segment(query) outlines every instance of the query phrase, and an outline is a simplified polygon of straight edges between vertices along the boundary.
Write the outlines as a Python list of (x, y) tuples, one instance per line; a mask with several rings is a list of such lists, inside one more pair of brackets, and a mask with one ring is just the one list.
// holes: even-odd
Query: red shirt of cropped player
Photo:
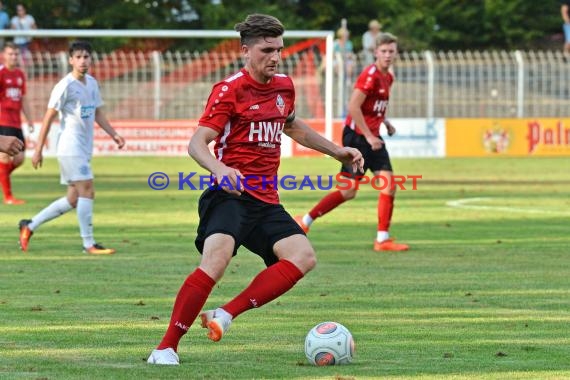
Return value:
[[(380, 136), (380, 127), (385, 118), (387, 108), (389, 101), (390, 89), (394, 79), (392, 73), (388, 71), (384, 72), (377, 67), (376, 64), (372, 64), (362, 71), (357, 80), (354, 87), (362, 92), (365, 97), (360, 107), (366, 124), (374, 136)], [(358, 127), (350, 113), (345, 120), (345, 125), (350, 126), (357, 134), (362, 135), (364, 134)]]
[[(24, 144), (25, 140), (21, 126), (21, 113), (23, 112), (28, 122), (30, 132), (33, 132), (33, 125), (29, 106), (25, 96), (26, 92), (26, 82), (24, 73), (17, 66), (19, 55), (19, 48), (11, 42), (7, 42), (4, 46), (2, 51), (3, 63), (0, 67), (0, 136), (7, 136), (16, 137)], [(11, 184), (11, 173), (22, 164), (25, 158), (23, 149), (16, 154), (10, 155), (4, 153), (0, 153), (0, 186), (2, 190), (4, 198), (4, 204), (15, 205), (19, 205), (25, 203), (23, 200), (15, 198), (12, 193)]]
[(24, 107), (23, 100), (26, 93), (26, 80), (24, 72), (16, 67), (18, 57), (18, 53), (17, 49), (7, 48), (4, 55), (4, 62), (0, 67), (0, 126), (21, 128), (21, 113)]

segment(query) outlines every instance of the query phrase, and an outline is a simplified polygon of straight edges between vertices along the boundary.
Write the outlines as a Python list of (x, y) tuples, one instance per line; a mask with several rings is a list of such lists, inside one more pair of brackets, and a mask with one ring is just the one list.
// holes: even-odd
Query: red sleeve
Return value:
[(361, 72), (354, 86), (355, 89), (360, 89), (364, 94), (368, 95), (372, 94), (376, 89), (376, 85), (374, 75), (370, 74), (368, 69), (366, 69)]
[(235, 112), (235, 96), (234, 89), (230, 87), (227, 83), (223, 82), (215, 85), (210, 94), (207, 104), (198, 124), (209, 127), (221, 133), (227, 123), (228, 123)]

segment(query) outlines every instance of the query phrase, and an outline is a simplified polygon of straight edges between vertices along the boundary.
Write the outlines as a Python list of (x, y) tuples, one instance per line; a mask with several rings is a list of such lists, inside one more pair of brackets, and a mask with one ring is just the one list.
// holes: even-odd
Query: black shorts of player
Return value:
[(0, 135), (7, 136), (12, 136), (16, 137), (20, 140), (25, 144), (25, 141), (22, 129), (18, 128), (11, 127), (5, 126), (0, 126)]
[(233, 236), (235, 243), (233, 255), (235, 256), (239, 247), (243, 246), (262, 258), (267, 267), (279, 261), (273, 251), (274, 244), (284, 238), (297, 234), (305, 234), (289, 214), (285, 210), (282, 205), (265, 203), (244, 192), (240, 196), (227, 193), (223, 190), (213, 189), (208, 189), (200, 196), (198, 211), (200, 219), (195, 244), (199, 252), (202, 253), (206, 238), (215, 233), (221, 233)]
[[(353, 172), (352, 167), (343, 165), (341, 165), (341, 174), (346, 177), (353, 178), (358, 175), (364, 175), (369, 168), (372, 172), (381, 171), (392, 171), (392, 167), (388, 152), (384, 143), (379, 150), (374, 151), (368, 143), (363, 135), (358, 134), (348, 126), (345, 126), (343, 130), (343, 146), (356, 148), (361, 152), (364, 159), (364, 172)], [(382, 137), (378, 137), (383, 141)]]

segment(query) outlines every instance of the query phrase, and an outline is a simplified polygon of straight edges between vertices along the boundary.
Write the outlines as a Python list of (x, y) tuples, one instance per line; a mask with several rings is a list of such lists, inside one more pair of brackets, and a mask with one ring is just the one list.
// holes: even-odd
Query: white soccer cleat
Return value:
[(161, 349), (163, 350), (154, 349), (147, 360), (147, 363), (151, 364), (162, 365), (179, 365), (179, 358), (177, 353), (171, 348)]
[(204, 312), (200, 314), (201, 320), (201, 326), (208, 329), (208, 333), (207, 335), (209, 339), (215, 342), (220, 341), (225, 333), (229, 330), (232, 320), (231, 318), (226, 318), (222, 316), (217, 316), (215, 310), (209, 310)]
[(207, 324), (213, 319), (215, 314), (215, 310), (205, 310), (207, 311), (203, 311), (200, 315), (201, 323), (201, 327), (203, 328), (207, 328)]

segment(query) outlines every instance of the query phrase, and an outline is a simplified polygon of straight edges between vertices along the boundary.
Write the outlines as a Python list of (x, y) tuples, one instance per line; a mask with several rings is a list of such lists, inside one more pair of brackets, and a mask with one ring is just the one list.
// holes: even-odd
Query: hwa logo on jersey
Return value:
[(386, 100), (378, 100), (374, 103), (373, 110), (374, 112), (378, 112), (376, 113), (380, 116), (385, 113), (386, 109), (388, 105), (388, 101)]
[(284, 115), (285, 107), (285, 103), (282, 97), (278, 94), (277, 96), (276, 105), (282, 116)]
[(14, 101), (20, 101), (21, 97), (21, 89), (17, 87), (8, 87), (10, 88), (6, 88), (5, 93), (6, 98), (8, 98)]
[(283, 130), (285, 124), (278, 122), (263, 121), (261, 122), (250, 122), (249, 142), (258, 142), (259, 146), (270, 148), (274, 148), (277, 146), (273, 143), (280, 143)]
[(259, 110), (260, 108), (259, 104), (255, 104), (251, 106), (250, 105), (249, 110)]

